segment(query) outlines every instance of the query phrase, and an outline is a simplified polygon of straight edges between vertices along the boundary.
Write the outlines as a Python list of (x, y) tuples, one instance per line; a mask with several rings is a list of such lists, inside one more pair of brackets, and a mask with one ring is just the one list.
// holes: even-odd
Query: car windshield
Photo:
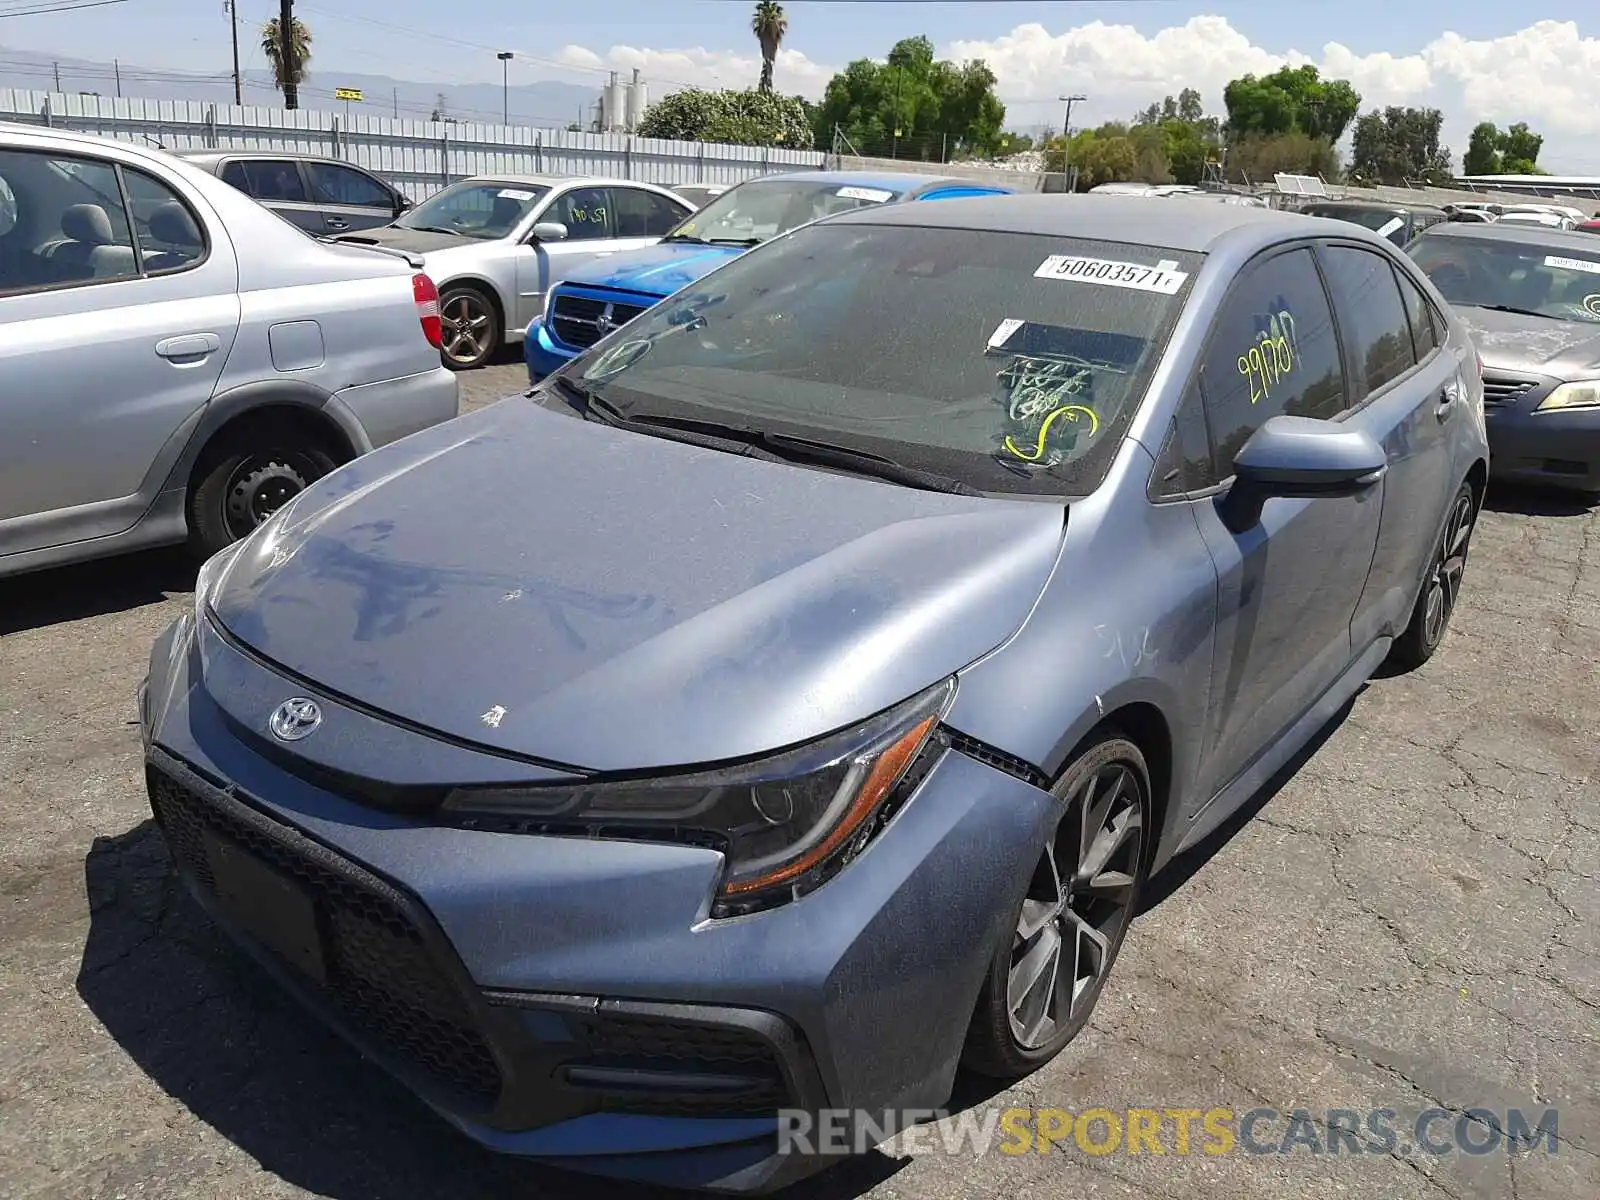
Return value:
[(1561, 245), (1457, 236), (1423, 237), (1411, 245), (1410, 254), (1446, 300), (1455, 305), (1508, 309), (1561, 320), (1593, 323), (1600, 322), (1600, 251)]
[(1312, 206), (1304, 210), (1310, 215), (1353, 222), (1374, 231), (1381, 231), (1386, 235), (1405, 224), (1405, 215), (1392, 210), (1325, 206)]
[(744, 183), (713, 199), (667, 235), (667, 240), (694, 240), (725, 244), (751, 245), (770, 239), (813, 220), (852, 209), (877, 205), (895, 200), (898, 194), (886, 188), (835, 181), (762, 180)]
[(828, 443), (987, 492), (1084, 495), (1100, 485), (1188, 295), (1200, 255), (1137, 245), (1018, 233), (822, 222), (744, 256), (651, 309), (557, 376), (601, 401), (616, 417), (646, 425), (656, 418), (786, 439)]
[(479, 239), (497, 239), (507, 236), (549, 191), (548, 186), (525, 183), (473, 181), (469, 180), (451, 186), (425, 201), (397, 219), (396, 224), (405, 228), (452, 233)]

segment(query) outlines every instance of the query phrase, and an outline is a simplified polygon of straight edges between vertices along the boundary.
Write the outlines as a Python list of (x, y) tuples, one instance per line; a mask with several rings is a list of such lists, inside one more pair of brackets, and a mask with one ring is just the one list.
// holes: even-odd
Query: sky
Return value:
[[(1547, 137), (1540, 165), (1562, 173), (1600, 174), (1600, 15), (1572, 0), (1550, 0), (1528, 11), (1499, 0), (1279, 0), (1275, 3), (1174, 0), (1125, 0), (1121, 3), (940, 3), (789, 0), (789, 32), (775, 70), (778, 89), (818, 98), (833, 72), (856, 57), (882, 57), (898, 38), (925, 33), (943, 58), (988, 60), (1013, 129), (1060, 124), (1066, 91), (1088, 96), (1073, 112), (1073, 127), (1121, 118), (1185, 86), (1197, 87), (1211, 111), (1222, 113), (1222, 88), (1233, 77), (1306, 62), (1353, 82), (1368, 108), (1389, 104), (1433, 105), (1445, 112), (1445, 138), (1459, 158), (1474, 123), (1525, 121)], [(598, 86), (609, 70), (639, 67), (655, 94), (683, 85), (744, 87), (755, 83), (760, 55), (749, 28), (750, 0), (612, 0), (592, 5), (470, 0), (471, 20), (458, 20), (432, 0), (296, 0), (296, 13), (314, 32), (313, 82), (336, 87), (339, 70), (443, 84), (501, 81), (496, 49), (516, 52), (509, 69), (512, 84), (548, 79)], [(171, 70), (210, 72), (230, 69), (229, 19), (222, 0), (132, 0), (71, 12), (16, 17), (7, 11), (82, 0), (0, 0), (0, 46)], [(245, 67), (264, 66), (252, 32), (278, 9), (273, 0), (238, 0)]]

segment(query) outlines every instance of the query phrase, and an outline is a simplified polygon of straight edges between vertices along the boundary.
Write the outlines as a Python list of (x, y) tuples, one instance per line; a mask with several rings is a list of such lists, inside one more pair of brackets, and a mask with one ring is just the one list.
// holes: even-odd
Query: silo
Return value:
[(613, 72), (604, 94), (604, 111), (603, 115), (604, 131), (611, 132), (622, 128), (626, 119), (626, 87), (618, 79), (617, 73)]
[(640, 77), (640, 70), (634, 67), (632, 83), (629, 89), (627, 111), (627, 127), (630, 133), (637, 131), (642, 121), (648, 105), (647, 85)]

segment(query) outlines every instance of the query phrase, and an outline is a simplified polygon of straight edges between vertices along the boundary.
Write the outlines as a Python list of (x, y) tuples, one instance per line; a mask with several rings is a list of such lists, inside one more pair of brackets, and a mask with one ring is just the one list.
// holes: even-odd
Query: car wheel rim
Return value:
[(1462, 494), (1457, 500), (1451, 511), (1429, 583), (1425, 606), (1424, 631), (1428, 644), (1433, 647), (1441, 639), (1456, 605), (1464, 573), (1473, 522), (1473, 504), (1470, 495)]
[(235, 539), (244, 537), (309, 485), (311, 473), (304, 467), (277, 457), (249, 459), (236, 469), (229, 481), (224, 504), (226, 522), (229, 532)]
[(1065, 813), (1033, 876), (1015, 930), (1007, 982), (1007, 1007), (1011, 1033), (1019, 1045), (1030, 1050), (1048, 1045), (1062, 1028), (1082, 1019), (1103, 980), (1129, 918), (1143, 845), (1143, 810), (1140, 781), (1129, 765), (1114, 761), (1097, 769), (1069, 796)]
[(466, 296), (458, 296), (447, 303), (441, 315), (444, 353), (455, 363), (470, 364), (482, 358), (486, 351), (491, 321), (488, 313), (481, 304)]

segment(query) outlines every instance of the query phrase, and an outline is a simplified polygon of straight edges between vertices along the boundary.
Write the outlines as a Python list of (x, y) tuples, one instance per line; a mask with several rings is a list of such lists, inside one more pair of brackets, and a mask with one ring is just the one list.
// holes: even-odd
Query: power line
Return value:
[(105, 7), (124, 3), (128, 0), (68, 0), (62, 3), (46, 4), (29, 8), (18, 8), (0, 9), (0, 18), (42, 15)]

